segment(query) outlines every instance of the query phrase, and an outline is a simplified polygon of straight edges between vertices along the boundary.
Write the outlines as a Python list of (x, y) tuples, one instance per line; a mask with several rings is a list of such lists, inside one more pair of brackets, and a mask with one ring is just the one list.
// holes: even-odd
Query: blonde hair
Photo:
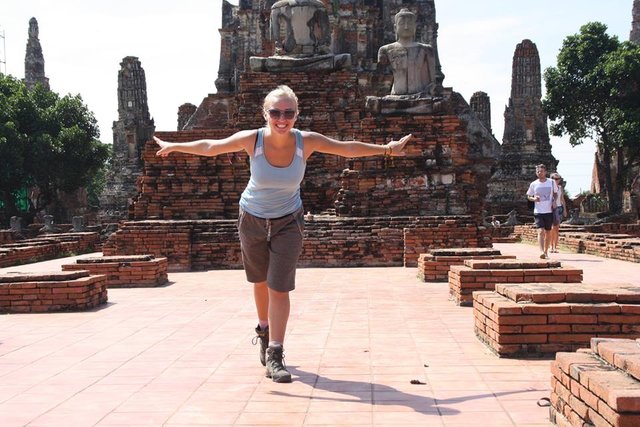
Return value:
[(277, 98), (281, 98), (283, 97), (288, 98), (294, 101), (296, 106), (296, 112), (298, 109), (298, 99), (294, 91), (289, 87), (285, 85), (280, 85), (265, 96), (263, 103), (263, 109), (266, 110), (267, 103), (273, 99)]

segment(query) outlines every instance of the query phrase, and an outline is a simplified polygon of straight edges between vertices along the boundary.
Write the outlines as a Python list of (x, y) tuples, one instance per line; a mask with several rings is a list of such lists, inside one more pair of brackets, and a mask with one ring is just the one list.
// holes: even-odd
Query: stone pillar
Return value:
[[(235, 6), (226, 1), (222, 1), (222, 27), (219, 31), (221, 39), (218, 75), (215, 81), (215, 85), (219, 93), (230, 93), (235, 91), (234, 68), (235, 63), (234, 56), (238, 53), (235, 44), (237, 37), (236, 30), (239, 25), (238, 21), (237, 12), (238, 6)], [(240, 5), (240, 7), (248, 7), (245, 5)]]
[(473, 94), (470, 100), (470, 105), (471, 109), (478, 117), (488, 131), (492, 133), (491, 122), (491, 109), (490, 98), (486, 92), (478, 91)]
[(536, 45), (530, 40), (525, 39), (517, 45), (513, 56), (511, 97), (504, 113), (505, 121), (501, 156), (496, 170), (489, 183), (489, 192), (485, 202), (490, 214), (505, 214), (515, 208), (518, 213), (532, 215), (528, 209), (525, 195), (530, 183), (536, 179), (535, 168), (536, 164), (545, 164), (549, 174), (555, 171), (558, 163), (552, 154), (547, 121), (547, 117), (542, 108), (541, 71), (539, 54)]
[(177, 130), (181, 130), (185, 128), (185, 126), (196, 111), (197, 107), (193, 104), (189, 103), (185, 103), (179, 107), (178, 112), (178, 121)]
[(632, 28), (630, 34), (630, 41), (640, 45), (640, 0), (634, 0), (632, 11)]
[(27, 43), (25, 59), (25, 77), (24, 82), (29, 90), (33, 89), (39, 82), (44, 88), (49, 89), (49, 80), (45, 76), (45, 67), (42, 49), (39, 39), (39, 29), (37, 21), (35, 18), (31, 18), (29, 22), (28, 42)]

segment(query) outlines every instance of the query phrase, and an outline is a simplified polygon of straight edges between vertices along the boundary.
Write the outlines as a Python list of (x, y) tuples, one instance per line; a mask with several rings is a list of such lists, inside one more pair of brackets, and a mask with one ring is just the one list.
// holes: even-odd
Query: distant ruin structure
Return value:
[(29, 22), (28, 38), (25, 57), (25, 76), (24, 81), (28, 89), (32, 90), (39, 82), (45, 89), (49, 90), (49, 80), (45, 75), (45, 63), (41, 44), (39, 38), (39, 28), (37, 20), (33, 17)]
[(137, 182), (138, 177), (142, 175), (143, 167), (142, 152), (145, 142), (151, 138), (155, 129), (154, 122), (150, 117), (147, 101), (147, 90), (145, 73), (137, 57), (129, 56), (122, 59), (118, 76), (118, 113), (119, 119), (113, 123), (113, 151), (112, 160), (108, 174), (106, 187), (100, 197), (101, 211), (99, 216), (102, 221), (115, 221), (128, 218), (129, 206), (138, 193)]
[(634, 0), (632, 11), (632, 28), (630, 34), (630, 41), (640, 45), (640, 0)]
[(197, 108), (194, 104), (189, 103), (185, 103), (179, 107), (178, 112), (178, 119), (177, 130), (182, 130), (186, 125), (191, 116), (194, 114)]
[(556, 170), (558, 162), (553, 156), (548, 130), (548, 119), (542, 108), (541, 71), (539, 54), (536, 45), (530, 40), (526, 39), (517, 45), (513, 56), (511, 94), (504, 115), (505, 123), (501, 154), (496, 170), (489, 183), (489, 193), (486, 199), (486, 208), (489, 214), (506, 214), (515, 208), (519, 214), (532, 215), (527, 206), (525, 194), (531, 181), (536, 180), (535, 169), (536, 164), (545, 164), (549, 173)]
[(474, 93), (470, 99), (470, 106), (472, 111), (474, 112), (481, 122), (490, 133), (492, 133), (491, 116), (491, 107), (490, 98), (487, 93), (480, 91)]

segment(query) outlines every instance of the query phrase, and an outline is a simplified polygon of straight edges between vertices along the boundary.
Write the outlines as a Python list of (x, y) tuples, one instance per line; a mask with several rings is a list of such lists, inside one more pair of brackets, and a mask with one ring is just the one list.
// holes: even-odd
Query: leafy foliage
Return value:
[[(580, 144), (586, 139), (595, 140), (604, 158), (606, 188), (611, 212), (619, 212), (622, 206), (621, 199), (622, 190), (628, 183), (627, 173), (640, 160), (640, 47), (630, 42), (620, 42), (617, 37), (606, 35), (607, 26), (594, 21), (581, 27), (580, 33), (566, 37), (557, 59), (557, 67), (550, 67), (544, 72), (547, 94), (543, 102), (544, 109), (553, 122), (550, 128), (551, 134), (556, 136), (569, 135), (569, 142), (574, 146)], [(615, 182), (611, 165), (617, 160)]]
[(6, 217), (17, 214), (16, 196), (27, 188), (38, 188), (38, 199), (28, 207), (31, 215), (57, 200), (59, 191), (70, 192), (88, 185), (105, 165), (110, 155), (110, 149), (98, 140), (99, 131), (95, 117), (83, 102), (79, 95), (62, 97), (38, 85), (30, 92), (22, 82), (10, 76), (0, 74), (0, 200), (4, 206)]

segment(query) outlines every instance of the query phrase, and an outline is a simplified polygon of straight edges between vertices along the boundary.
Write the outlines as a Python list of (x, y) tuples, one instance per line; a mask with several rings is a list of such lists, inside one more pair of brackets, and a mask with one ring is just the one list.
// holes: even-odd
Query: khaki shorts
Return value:
[(253, 283), (267, 281), (269, 288), (281, 292), (287, 292), (295, 289), (295, 280), (296, 266), (302, 250), (304, 227), (304, 211), (302, 207), (296, 212), (277, 219), (265, 219), (256, 217), (240, 209), (238, 221), (238, 229), (240, 238), (242, 258), (247, 280)]

